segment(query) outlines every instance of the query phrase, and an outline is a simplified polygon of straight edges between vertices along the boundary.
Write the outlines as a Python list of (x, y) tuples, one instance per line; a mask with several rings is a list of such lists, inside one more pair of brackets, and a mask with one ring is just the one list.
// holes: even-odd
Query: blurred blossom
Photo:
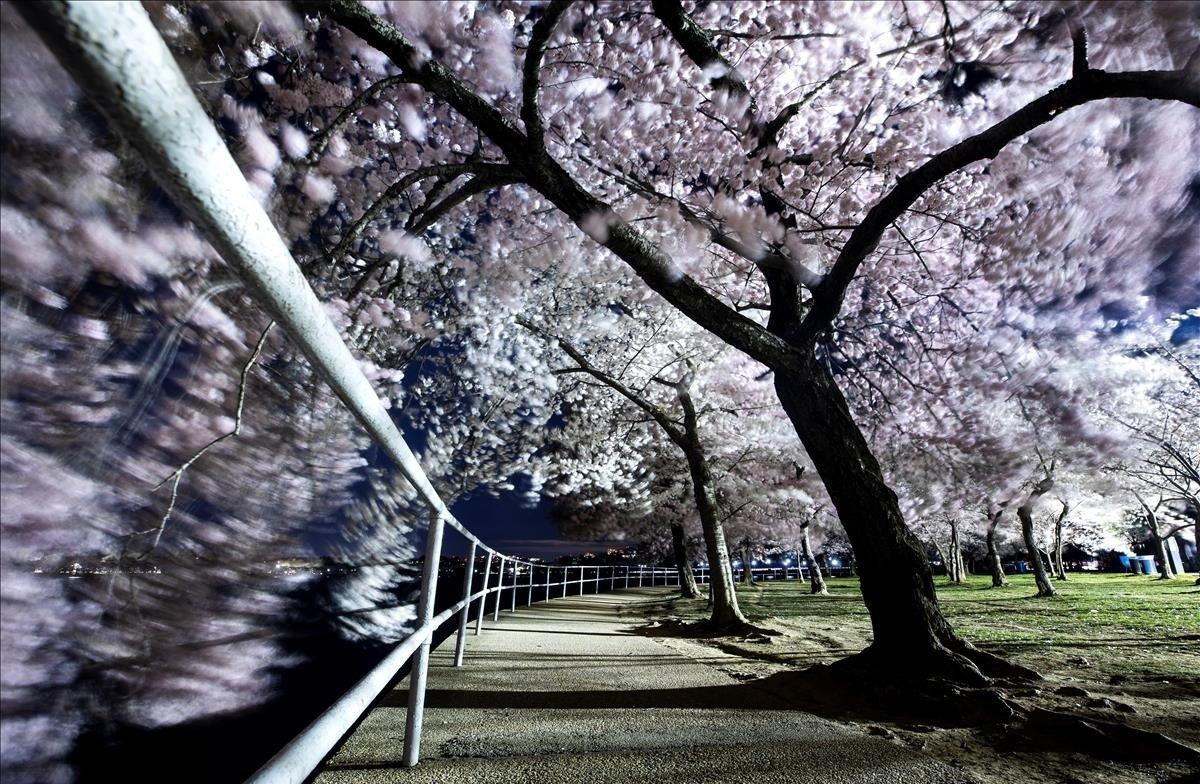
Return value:
[[(1195, 7), (1185, 3), (1010, 3), (994, 9), (953, 1), (910, 13), (912, 3), (697, 3), (695, 21), (737, 52), (736, 69), (696, 66), (653, 17), (604, 0), (587, 13), (573, 6), (548, 43), (539, 94), (548, 152), (603, 207), (573, 222), (533, 188), (435, 173), (395, 187), (408, 174), (448, 163), (498, 164), (504, 154), (446, 102), (394, 80), (398, 67), (347, 30), (277, 2), (148, 4), (155, 23), (319, 297), (449, 505), (477, 491), (553, 497), (564, 535), (644, 541), (666, 553), (670, 524), (697, 531), (689, 478), (676, 448), (638, 405), (579, 378), (559, 345), (518, 324), (519, 317), (562, 337), (677, 418), (673, 381), (691, 366), (703, 441), (732, 540), (847, 547), (820, 480), (776, 400), (773, 376), (672, 309), (601, 245), (640, 234), (668, 280), (683, 278), (762, 326), (772, 294), (757, 265), (769, 259), (807, 286), (830, 269), (852, 226), (908, 171), (1020, 108), (1071, 73), (1064, 9), (1087, 24), (1095, 68), (1178, 68), (1195, 58)], [(356, 642), (399, 640), (412, 629), (417, 550), (425, 520), (415, 498), (278, 328), (251, 368), (246, 365), (269, 319), (7, 4), (0, 3), (0, 416), (0, 618), (0, 754), (5, 782), (71, 781), (66, 759), (80, 736), (108, 723), (160, 728), (244, 710), (273, 697), (277, 673), (297, 663), (280, 636), (323, 597), (318, 624)], [(1164, 352), (1180, 313), (1200, 305), (1200, 122), (1193, 107), (1122, 99), (1080, 106), (939, 183), (888, 229), (856, 276), (817, 358), (830, 368), (918, 534), (942, 530), (953, 511), (979, 522), (992, 507), (1021, 501), (1052, 463), (1065, 498), (1089, 499), (1079, 536), (1099, 540), (1155, 450), (1135, 427), (1167, 423), (1184, 447), (1195, 450), (1195, 401), (1185, 393), (1198, 342)], [(382, 1), (366, 3), (510, 118), (520, 116), (519, 68), (540, 4)], [(350, 570), (321, 585), (302, 567), (320, 550)], [(742, 132), (798, 106), (761, 150)], [(222, 439), (182, 474), (173, 507), (174, 471), (212, 441)], [(238, 398), (245, 393), (240, 435), (231, 439)], [(831, 31), (792, 41), (774, 31)], [(755, 97), (719, 85), (737, 76)], [(946, 17), (959, 25), (951, 42), (942, 35)]]

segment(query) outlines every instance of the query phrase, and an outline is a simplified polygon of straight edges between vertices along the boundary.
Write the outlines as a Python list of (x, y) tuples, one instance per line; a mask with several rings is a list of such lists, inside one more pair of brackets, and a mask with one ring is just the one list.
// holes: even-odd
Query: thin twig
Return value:
[(231, 430), (213, 439), (199, 449), (169, 475), (155, 486), (156, 491), (169, 482), (172, 486), (169, 504), (157, 528), (139, 532), (133, 536), (155, 533), (155, 538), (149, 549), (139, 557), (144, 557), (157, 548), (176, 505), (180, 482), (185, 471), (209, 450), (226, 439), (238, 436), (241, 431), (247, 386), (250, 372), (260, 356), (268, 336), (275, 322), (271, 321), (263, 330), (251, 355), (241, 370), (239, 384), (234, 426)]

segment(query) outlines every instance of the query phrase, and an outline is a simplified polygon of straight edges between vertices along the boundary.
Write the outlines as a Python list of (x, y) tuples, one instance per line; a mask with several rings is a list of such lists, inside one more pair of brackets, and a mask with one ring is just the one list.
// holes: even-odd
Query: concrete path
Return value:
[(453, 636), (432, 653), (420, 766), (407, 770), (400, 766), (407, 694), (405, 681), (373, 710), (316, 777), (318, 784), (357, 782), (579, 782), (589, 784), (636, 782), (775, 782), (827, 784), (842, 782), (965, 782), (964, 774), (906, 748), (804, 712), (781, 696), (739, 681), (701, 660), (685, 656), (631, 630), (642, 622), (639, 605), (660, 600), (668, 590), (659, 588), (555, 600), (505, 614), (494, 624), (487, 620), (481, 637), (469, 636), (465, 667), (453, 668)]

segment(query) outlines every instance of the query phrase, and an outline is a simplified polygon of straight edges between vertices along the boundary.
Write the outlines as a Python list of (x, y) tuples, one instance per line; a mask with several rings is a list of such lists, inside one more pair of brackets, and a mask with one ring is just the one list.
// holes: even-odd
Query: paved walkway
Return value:
[(703, 661), (687, 657), (631, 630), (642, 621), (637, 605), (662, 599), (666, 589), (630, 589), (619, 593), (559, 599), (504, 614), (495, 625), (488, 619), (481, 637), (469, 636), (465, 667), (452, 667), (454, 637), (450, 637), (432, 654), (420, 766), (407, 770), (400, 766), (407, 694), (405, 682), (383, 699), (326, 765), (315, 781), (321, 784), (356, 782), (585, 782), (589, 784), (636, 782), (775, 782), (827, 784), (842, 782), (964, 782), (963, 774), (904, 747), (811, 715), (753, 683), (742, 683)]

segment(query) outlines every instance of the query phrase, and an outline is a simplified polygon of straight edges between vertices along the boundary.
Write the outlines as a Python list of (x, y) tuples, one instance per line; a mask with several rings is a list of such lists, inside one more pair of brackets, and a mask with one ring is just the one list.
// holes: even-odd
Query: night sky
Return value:
[[(465, 526), (485, 542), (507, 553), (555, 558), (560, 555), (607, 549), (613, 546), (623, 546), (629, 543), (595, 542), (580, 542), (561, 539), (557, 529), (550, 518), (552, 503), (542, 498), (535, 507), (523, 506), (523, 497), (513, 491), (496, 498), (480, 492), (453, 505), (451, 511)], [(455, 532), (448, 531), (444, 544), (446, 554), (465, 554), (468, 548), (465, 540)]]

